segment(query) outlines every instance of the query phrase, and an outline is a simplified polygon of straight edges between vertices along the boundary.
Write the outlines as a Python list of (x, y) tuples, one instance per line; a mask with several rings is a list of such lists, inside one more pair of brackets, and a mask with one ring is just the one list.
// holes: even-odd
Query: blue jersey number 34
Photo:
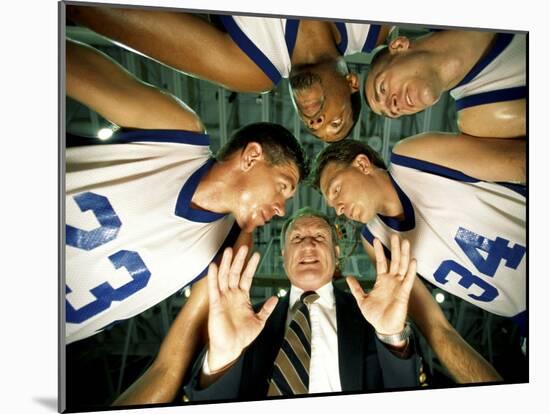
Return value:
[[(66, 321), (72, 323), (81, 323), (87, 320), (110, 307), (113, 301), (121, 301), (145, 287), (149, 280), (151, 274), (147, 267), (138, 253), (134, 251), (121, 250), (107, 257), (115, 269), (125, 268), (132, 277), (131, 281), (115, 289), (108, 282), (104, 282), (90, 289), (90, 293), (94, 296), (95, 300), (76, 310), (66, 298)], [(73, 197), (82, 212), (91, 210), (100, 224), (98, 228), (88, 231), (66, 225), (66, 244), (79, 249), (90, 251), (115, 239), (122, 225), (121, 221), (107, 198), (92, 192), (86, 192)], [(66, 285), (66, 293), (73, 291)]]
[[(517, 244), (510, 246), (508, 240), (498, 237), (494, 241), (464, 228), (460, 227), (457, 232), (454, 239), (478, 271), (483, 274), (490, 277), (494, 277), (500, 264), (512, 269), (517, 269), (525, 254), (526, 250), (524, 246)], [(460, 277), (458, 284), (467, 290), (473, 286), (477, 286), (481, 291), (480, 295), (471, 293), (467, 295), (474, 299), (485, 302), (489, 302), (495, 299), (499, 294), (498, 290), (492, 285), (480, 277), (475, 275), (459, 263), (452, 260), (445, 260), (440, 265), (434, 274), (435, 281), (445, 285), (449, 280), (447, 279), (452, 271)]]

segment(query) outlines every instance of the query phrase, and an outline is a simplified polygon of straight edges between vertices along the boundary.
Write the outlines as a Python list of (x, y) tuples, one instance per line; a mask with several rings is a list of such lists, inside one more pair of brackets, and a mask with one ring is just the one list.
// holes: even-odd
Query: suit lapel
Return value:
[(356, 306), (354, 298), (347, 295), (335, 287), (334, 290), (336, 305), (336, 313), (338, 336), (339, 367), (342, 391), (358, 391), (362, 389), (364, 346), (364, 334), (362, 321), (358, 317), (360, 314), (352, 309)]
[(284, 337), (285, 327), (285, 323), (288, 309), (289, 299), (287, 294), (284, 298), (280, 299), (274, 310), (267, 321), (265, 326), (258, 338), (255, 348), (254, 357), (254, 365), (259, 366), (266, 365), (267, 362), (272, 365), (278, 352)]

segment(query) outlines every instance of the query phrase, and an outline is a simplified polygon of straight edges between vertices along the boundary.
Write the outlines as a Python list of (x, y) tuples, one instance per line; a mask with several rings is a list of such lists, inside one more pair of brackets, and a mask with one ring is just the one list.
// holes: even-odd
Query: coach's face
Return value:
[(321, 218), (313, 216), (305, 216), (295, 220), (287, 230), (285, 237), (285, 243), (282, 253), (285, 271), (291, 283), (305, 291), (318, 289), (332, 280), (336, 266), (339, 249), (332, 239), (331, 229), (326, 221)]

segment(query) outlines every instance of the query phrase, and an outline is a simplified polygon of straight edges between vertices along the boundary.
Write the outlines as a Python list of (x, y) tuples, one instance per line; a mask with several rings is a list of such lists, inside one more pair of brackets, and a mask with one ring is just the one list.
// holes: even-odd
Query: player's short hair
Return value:
[(320, 181), (321, 175), (325, 167), (331, 162), (335, 162), (344, 166), (349, 166), (353, 161), (357, 155), (362, 154), (366, 155), (372, 164), (380, 168), (387, 169), (384, 161), (380, 155), (368, 145), (356, 140), (348, 139), (331, 144), (322, 150), (315, 159), (309, 179), (310, 184), (316, 189), (320, 190)]
[(332, 221), (327, 215), (308, 206), (302, 208), (298, 210), (285, 221), (282, 227), (280, 237), (280, 245), (281, 251), (284, 249), (286, 236), (287, 231), (291, 228), (294, 222), (300, 218), (305, 217), (317, 217), (325, 221), (330, 229), (333, 245), (336, 246), (338, 245), (338, 239), (335, 226)]
[(272, 165), (290, 164), (294, 164), (298, 167), (299, 173), (299, 182), (308, 176), (309, 170), (309, 165), (304, 150), (292, 133), (282, 126), (277, 124), (266, 122), (260, 122), (247, 125), (236, 131), (225, 145), (217, 151), (216, 158), (219, 162), (227, 159), (236, 152), (245, 148), (248, 143), (255, 142), (261, 145), (267, 161)]

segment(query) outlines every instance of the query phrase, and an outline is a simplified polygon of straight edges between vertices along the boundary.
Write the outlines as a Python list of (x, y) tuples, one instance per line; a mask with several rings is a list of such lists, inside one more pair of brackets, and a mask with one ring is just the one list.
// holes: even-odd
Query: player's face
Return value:
[(320, 188), (325, 200), (330, 207), (334, 208), (337, 215), (344, 215), (349, 219), (363, 223), (366, 223), (374, 217), (376, 213), (377, 188), (371, 182), (371, 178), (354, 165), (345, 166), (335, 162), (331, 162), (323, 170), (320, 181)]
[[(312, 134), (326, 142), (336, 142), (347, 136), (353, 125), (353, 116), (351, 102), (351, 90), (347, 78), (332, 71), (319, 72), (319, 78), (313, 78), (310, 85), (292, 89), (299, 116)], [(300, 76), (308, 76), (307, 73)]]
[(366, 98), (371, 109), (377, 114), (392, 118), (413, 114), (423, 110), (435, 104), (442, 94), (443, 90), (434, 71), (427, 62), (424, 52), (408, 50), (397, 54), (384, 56), (369, 73), (364, 85)]
[(334, 274), (338, 252), (332, 240), (330, 227), (324, 220), (318, 217), (302, 217), (295, 220), (286, 232), (284, 248), (282, 252), (285, 271), (291, 283), (304, 290), (316, 290), (332, 280)]
[(281, 217), (285, 215), (285, 202), (294, 195), (299, 181), (299, 172), (296, 164), (288, 164), (272, 165), (263, 159), (255, 164), (254, 168), (248, 171), (238, 194), (238, 204), (237, 211), (235, 215), (238, 223), (243, 230), (249, 232), (253, 231), (257, 226), (262, 226), (276, 215)]

